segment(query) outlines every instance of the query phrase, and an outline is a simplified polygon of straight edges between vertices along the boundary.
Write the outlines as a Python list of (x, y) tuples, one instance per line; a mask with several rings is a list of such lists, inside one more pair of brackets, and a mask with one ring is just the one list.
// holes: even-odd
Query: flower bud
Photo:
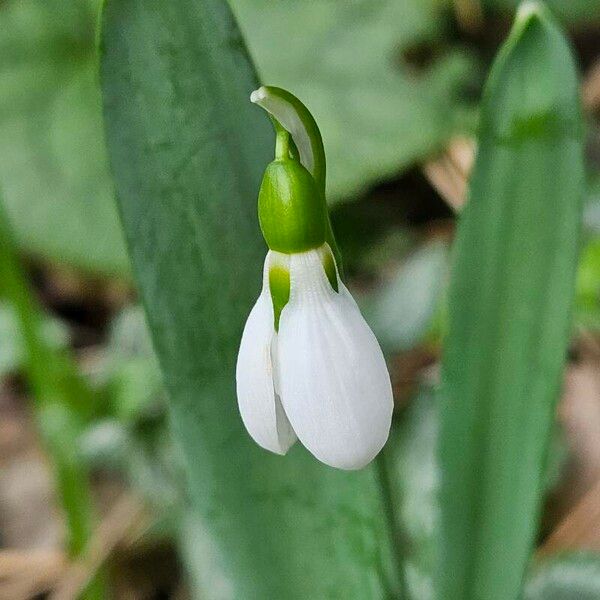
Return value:
[(258, 201), (258, 212), (261, 229), (267, 244), (271, 250), (288, 254), (305, 251), (321, 246), (325, 241), (327, 222), (326, 205), (311, 174), (297, 161), (291, 158), (282, 158), (272, 162), (267, 166), (260, 190)]

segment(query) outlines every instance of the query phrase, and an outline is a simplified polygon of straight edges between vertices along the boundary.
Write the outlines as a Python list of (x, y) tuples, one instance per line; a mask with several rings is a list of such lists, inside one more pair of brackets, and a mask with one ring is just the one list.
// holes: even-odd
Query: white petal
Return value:
[(355, 302), (340, 280), (338, 294), (331, 288), (321, 264), (320, 250), (313, 250), (291, 256), (291, 288), (290, 301), (283, 310), (280, 323), (278, 344), (281, 397), (287, 415), (300, 441), (321, 461), (331, 466), (346, 469), (358, 469), (370, 462), (382, 448), (388, 438), (393, 406), (391, 383), (383, 355), (377, 340), (363, 318)]
[(285, 414), (278, 395), (275, 391), (273, 375), (272, 347), (276, 339), (273, 317), (273, 308), (268, 286), (268, 272), (269, 256), (267, 256), (262, 291), (247, 320), (241, 340), (236, 369), (236, 382), (239, 410), (245, 426), (251, 436), (262, 448), (284, 455), (297, 438)]

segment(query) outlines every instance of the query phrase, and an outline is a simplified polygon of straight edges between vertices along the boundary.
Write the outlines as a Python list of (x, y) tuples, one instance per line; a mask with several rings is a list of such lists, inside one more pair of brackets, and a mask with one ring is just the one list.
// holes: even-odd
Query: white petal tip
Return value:
[(373, 457), (371, 457), (366, 460), (343, 462), (329, 462), (319, 459), (322, 463), (328, 466), (339, 470), (350, 471), (357, 471), (367, 467), (376, 457), (376, 455)]
[(271, 443), (264, 443), (254, 438), (252, 438), (256, 444), (265, 450), (280, 456), (285, 456), (289, 450), (294, 444), (296, 440), (294, 435), (294, 439), (280, 440), (275, 445)]
[(250, 96), (250, 100), (252, 103), (259, 104), (266, 99), (267, 95), (267, 91), (265, 87), (261, 85), (261, 87), (253, 91)]
[(279, 406), (275, 406), (275, 412), (279, 414), (273, 419), (271, 415), (265, 414), (264, 407), (259, 407), (259, 411), (245, 409), (240, 405), (242, 420), (249, 435), (258, 446), (265, 450), (281, 456), (285, 455), (298, 439)]
[[(340, 444), (333, 447), (329, 445), (321, 447), (313, 447), (309, 449), (318, 460), (329, 466), (337, 469), (351, 471), (363, 469), (369, 465), (378, 455), (382, 450), (389, 436), (389, 426), (385, 436), (379, 436), (379, 440), (372, 439), (371, 444), (367, 445), (358, 441), (354, 444), (350, 444), (345, 440), (341, 440)], [(391, 424), (391, 414), (390, 416), (390, 426)]]

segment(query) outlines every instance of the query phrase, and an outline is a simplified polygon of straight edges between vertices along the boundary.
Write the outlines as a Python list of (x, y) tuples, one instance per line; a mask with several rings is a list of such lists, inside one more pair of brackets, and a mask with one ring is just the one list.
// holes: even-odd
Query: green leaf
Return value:
[(0, 74), (3, 83), (0, 89), (0, 174), (8, 213), (19, 245), (29, 253), (91, 271), (122, 276), (128, 274), (128, 262), (108, 174), (102, 130), (100, 97), (97, 79), (97, 58), (95, 48), (95, 32), (100, 0), (8, 0), (0, 4)]
[(447, 273), (447, 258), (448, 252), (446, 244), (438, 241), (426, 245), (416, 251), (403, 262), (393, 276), (368, 302), (365, 312), (368, 321), (382, 346), (389, 351), (407, 350), (422, 340), (431, 325), (440, 301)]
[[(575, 22), (589, 22), (590, 19), (600, 22), (600, 0), (569, 0), (569, 3), (562, 0), (545, 0), (547, 5), (559, 17), (566, 21)], [(519, 4), (519, 0), (481, 0), (484, 7), (492, 8), (506, 11), (511, 10), (515, 10)]]
[[(10, 373), (19, 372), (24, 366), (26, 357), (23, 346), (18, 320), (13, 309), (8, 303), (0, 302), (0, 377)], [(67, 329), (60, 321), (47, 319), (41, 325), (40, 333), (50, 347), (57, 349), (66, 347), (68, 339)]]
[(589, 179), (586, 197), (586, 203), (584, 211), (584, 230), (591, 235), (596, 236), (600, 233), (600, 172), (595, 172)]
[(337, 472), (318, 463), (298, 446), (285, 457), (273, 456), (254, 445), (242, 426), (235, 397), (235, 360), (244, 320), (259, 292), (265, 251), (257, 222), (256, 201), (262, 171), (272, 155), (272, 131), (262, 112), (249, 103), (249, 93), (258, 85), (238, 31), (225, 2), (217, 0), (166, 2), (155, 0), (109, 0), (105, 7), (101, 65), (108, 147), (132, 262), (170, 399), (171, 421), (186, 462), (191, 502), (202, 531), (203, 552), (197, 552), (194, 573), (206, 599), (243, 598), (247, 600), (271, 598), (383, 598), (393, 584), (388, 537), (375, 471)]
[[(403, 534), (402, 551), (410, 597), (416, 600), (436, 600), (434, 582), (440, 543), (440, 485), (441, 473), (437, 448), (439, 443), (439, 390), (431, 384), (423, 384), (395, 420), (385, 452), (394, 498), (394, 511), (396, 530)], [(567, 463), (567, 449), (564, 439), (563, 431), (555, 426), (544, 477), (544, 486), (547, 491), (555, 486)]]
[(590, 240), (584, 247), (579, 264), (577, 276), (577, 289), (575, 309), (576, 323), (581, 326), (596, 329), (600, 329), (600, 241), (597, 237)]
[[(14, 249), (13, 237), (0, 197), (0, 293), (10, 302), (18, 327), (20, 350), (33, 400), (35, 416), (55, 472), (57, 492), (66, 518), (67, 528), (66, 546), (68, 554), (73, 557), (79, 556), (85, 549), (93, 527), (93, 509), (87, 473), (79, 458), (79, 439), (84, 419), (93, 409), (95, 405), (93, 392), (79, 375), (76, 364), (65, 348), (57, 348), (49, 342), (44, 332), (41, 311), (31, 291)], [(102, 598), (104, 594), (102, 578), (95, 577), (81, 597), (87, 600)]]
[(597, 600), (600, 596), (600, 555), (582, 552), (573, 552), (548, 559), (535, 566), (527, 583), (524, 596), (525, 600)]
[(407, 583), (413, 600), (434, 600), (434, 574), (438, 549), (439, 513), (439, 482), (440, 476), (436, 450), (438, 441), (439, 413), (435, 389), (423, 385), (394, 423), (385, 454), (390, 468), (392, 489), (394, 494), (395, 520), (397, 530), (404, 533), (403, 546)]
[(469, 200), (459, 223), (449, 299), (449, 329), (443, 362), (444, 397), (440, 446), (442, 475), (442, 551), (440, 559), (440, 595), (446, 600), (510, 600), (518, 598), (522, 577), (533, 545), (544, 482), (544, 466), (569, 335), (584, 184), (581, 120), (576, 69), (566, 40), (544, 7), (535, 3), (526, 3), (495, 63), (484, 93), (477, 157), (472, 177)]
[(164, 398), (164, 389), (158, 361), (154, 353), (143, 310), (140, 306), (130, 306), (120, 312), (112, 322), (106, 352), (106, 360), (100, 378), (107, 387), (114, 415), (122, 424), (132, 424), (161, 412)]
[(466, 105), (459, 95), (475, 70), (473, 62), (466, 54), (455, 49), (447, 49), (419, 74), (402, 57), (402, 52), (413, 47), (432, 45), (434, 56), (445, 27), (444, 14), (438, 0), (356, 0), (352, 2), (317, 2), (306, 0), (291, 2), (274, 2), (270, 0), (232, 0), (232, 5), (264, 83), (288, 89), (304, 101), (319, 124), (327, 153), (328, 200), (332, 201), (362, 192), (375, 182), (394, 175), (443, 145), (452, 134), (466, 127)]

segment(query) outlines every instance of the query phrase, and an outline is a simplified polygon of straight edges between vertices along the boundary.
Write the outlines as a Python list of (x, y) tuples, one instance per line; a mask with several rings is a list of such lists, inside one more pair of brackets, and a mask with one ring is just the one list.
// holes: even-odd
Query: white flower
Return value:
[[(237, 365), (237, 392), (240, 411), (247, 430), (260, 446), (284, 455), (297, 438), (318, 459), (331, 466), (343, 469), (358, 469), (370, 462), (385, 444), (389, 433), (393, 405), (391, 383), (383, 355), (377, 340), (363, 318), (355, 302), (336, 273), (338, 293), (332, 288), (323, 266), (325, 260), (334, 260), (327, 243), (319, 248), (289, 255), (270, 251), (265, 260), (262, 292), (248, 318), (241, 341)], [(290, 298), (281, 313), (278, 334), (274, 325), (274, 313), (269, 286), (269, 271), (274, 266), (288, 268), (290, 276)]]

